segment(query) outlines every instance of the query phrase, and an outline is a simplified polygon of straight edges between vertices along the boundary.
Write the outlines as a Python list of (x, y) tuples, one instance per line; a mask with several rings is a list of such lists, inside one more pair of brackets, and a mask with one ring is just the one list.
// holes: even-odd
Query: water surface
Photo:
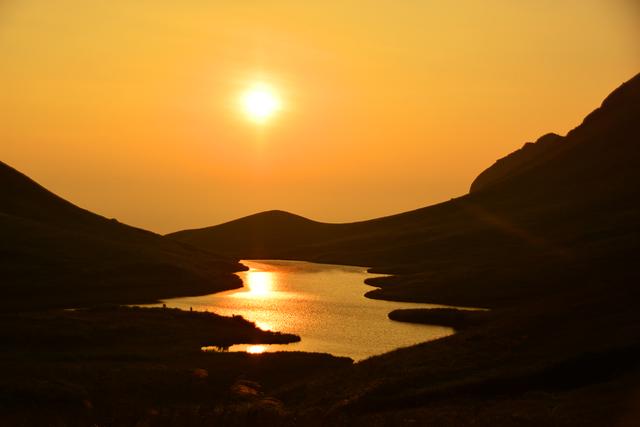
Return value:
[(439, 305), (382, 301), (367, 298), (363, 295), (374, 288), (364, 284), (365, 278), (377, 276), (370, 274), (362, 267), (320, 264), (296, 261), (266, 260), (242, 260), (243, 264), (249, 267), (249, 271), (238, 273), (244, 284), (244, 288), (196, 297), (175, 298), (163, 301), (168, 307), (175, 307), (187, 310), (209, 311), (228, 316), (238, 314), (253, 322), (263, 329), (297, 334), (303, 339), (298, 343), (274, 345), (234, 345), (229, 351), (247, 351), (253, 353), (269, 351), (296, 351), (319, 352), (348, 357), (359, 360), (399, 348), (443, 337), (453, 333), (453, 328), (396, 322), (388, 319), (387, 314), (394, 309), (444, 307)]

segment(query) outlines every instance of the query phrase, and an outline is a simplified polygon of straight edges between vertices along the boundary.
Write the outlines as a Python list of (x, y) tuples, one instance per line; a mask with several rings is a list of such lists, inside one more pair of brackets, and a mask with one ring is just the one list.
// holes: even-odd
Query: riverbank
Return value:
[(241, 315), (263, 328), (294, 333), (302, 336), (302, 342), (275, 347), (265, 346), (262, 351), (298, 351), (319, 352), (352, 358), (357, 361), (392, 350), (445, 336), (453, 332), (451, 328), (439, 326), (412, 325), (389, 321), (387, 316), (390, 311), (400, 308), (433, 308), (433, 305), (396, 303), (363, 298), (368, 288), (363, 282), (368, 277), (373, 277), (363, 267), (280, 260), (241, 260), (251, 269), (238, 274), (246, 285), (241, 289), (198, 297), (169, 299), (163, 301), (167, 306), (190, 310), (209, 310), (224, 315)]
[(434, 308), (430, 309), (399, 309), (391, 311), (388, 315), (389, 319), (402, 322), (435, 325), (452, 327), (456, 329), (462, 329), (474, 326), (477, 326), (488, 319), (490, 313), (486, 311), (472, 310), (463, 310), (451, 308)]
[(155, 308), (104, 307), (85, 310), (57, 310), (4, 314), (0, 318), (0, 425), (56, 425), (67, 426), (112, 425), (120, 426), (147, 425), (162, 419), (162, 425), (184, 425), (197, 422), (206, 413), (210, 419), (227, 419), (235, 423), (243, 417), (281, 411), (282, 404), (268, 398), (270, 391), (280, 386), (323, 372), (343, 369), (351, 365), (351, 360), (323, 354), (293, 353), (254, 355), (221, 352), (207, 353), (200, 351), (201, 346), (210, 345), (222, 348), (235, 343), (285, 343), (300, 340), (296, 335), (261, 330), (241, 317), (225, 317), (207, 313)]
[[(297, 412), (297, 417), (309, 426), (334, 425), (412, 425), (481, 426), (529, 426), (550, 425), (573, 426), (634, 426), (640, 418), (637, 385), (640, 381), (640, 314), (625, 301), (637, 299), (636, 293), (606, 295), (602, 291), (586, 290), (570, 299), (562, 294), (544, 301), (534, 301), (509, 309), (496, 310), (483, 322), (442, 339), (395, 351), (363, 361), (346, 371), (314, 379), (302, 388), (285, 388), (277, 395)], [(317, 421), (317, 408), (325, 408), (324, 417)]]

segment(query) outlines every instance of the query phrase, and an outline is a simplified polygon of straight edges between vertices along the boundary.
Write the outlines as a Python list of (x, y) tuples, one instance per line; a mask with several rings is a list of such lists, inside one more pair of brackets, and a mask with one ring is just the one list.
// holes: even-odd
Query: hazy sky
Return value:
[[(0, 0), (0, 158), (72, 202), (108, 217), (160, 232), (210, 225), (267, 209), (284, 209), (322, 221), (341, 222), (381, 216), (427, 205), (466, 193), (473, 178), (493, 161), (549, 131), (564, 133), (576, 125), (614, 88), (640, 71), (640, 12), (634, 0), (461, 0), (263, 1), (147, 0)], [(241, 92), (259, 80), (279, 93), (282, 109), (263, 125), (247, 120), (237, 105)]]

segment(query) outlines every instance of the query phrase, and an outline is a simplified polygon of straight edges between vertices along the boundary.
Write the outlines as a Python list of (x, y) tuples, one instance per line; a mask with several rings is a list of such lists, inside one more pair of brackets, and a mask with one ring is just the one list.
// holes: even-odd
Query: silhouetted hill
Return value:
[(240, 286), (239, 279), (230, 273), (244, 269), (238, 263), (224, 259), (205, 250), (165, 239), (158, 235), (110, 220), (80, 208), (55, 195), (14, 169), (0, 162), (0, 271), (2, 275), (1, 289), (5, 306), (33, 306), (86, 304), (92, 302), (125, 302), (148, 301), (163, 297), (221, 290)]
[(481, 173), (471, 184), (470, 192), (476, 192), (507, 179), (543, 162), (555, 153), (560, 147), (563, 137), (553, 133), (550, 133), (541, 137), (535, 142), (528, 142), (520, 149), (512, 153), (501, 159), (497, 160), (495, 164)]
[(236, 254), (245, 258), (252, 258), (259, 257), (267, 251), (287, 250), (292, 246), (322, 239), (325, 233), (335, 228), (333, 224), (325, 224), (313, 221), (284, 211), (273, 210), (252, 215), (215, 226), (199, 229), (182, 231), (167, 235), (174, 239), (207, 248), (223, 247), (226, 255)]
[[(640, 127), (638, 120), (640, 113), (640, 74), (622, 85), (608, 96), (603, 102), (601, 106), (586, 117), (581, 125), (570, 131), (565, 138), (544, 136), (536, 145), (541, 145), (537, 150), (531, 148), (526, 166), (511, 174), (511, 178), (491, 184), (510, 186), (512, 191), (521, 190), (554, 193), (568, 190), (567, 195), (573, 198), (588, 198), (610, 191), (638, 194), (637, 180), (638, 174)], [(519, 157), (508, 156), (509, 162)], [(490, 168), (479, 177), (491, 172)]]
[(640, 225), (638, 201), (640, 147), (640, 74), (617, 89), (579, 126), (563, 137), (549, 134), (498, 162), (478, 177), (470, 194), (444, 203), (393, 216), (349, 224), (324, 224), (281, 213), (274, 215), (261, 214), (218, 226), (176, 233), (170, 237), (235, 256), (261, 258), (286, 258), (373, 266), (376, 271), (403, 275), (371, 281), (382, 288), (371, 294), (378, 297), (491, 306), (507, 304), (514, 301), (547, 293), (562, 278), (578, 277), (596, 281), (589, 271), (598, 264), (600, 274), (607, 274), (607, 267), (629, 274), (629, 269), (621, 269), (638, 245)]

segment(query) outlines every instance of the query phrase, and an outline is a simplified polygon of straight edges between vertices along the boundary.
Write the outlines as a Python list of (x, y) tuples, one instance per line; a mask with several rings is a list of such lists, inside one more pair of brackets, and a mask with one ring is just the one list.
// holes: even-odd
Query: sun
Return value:
[(275, 90), (266, 84), (259, 83), (252, 86), (245, 91), (241, 97), (241, 107), (247, 117), (254, 122), (259, 123), (266, 123), (281, 107), (281, 102)]

